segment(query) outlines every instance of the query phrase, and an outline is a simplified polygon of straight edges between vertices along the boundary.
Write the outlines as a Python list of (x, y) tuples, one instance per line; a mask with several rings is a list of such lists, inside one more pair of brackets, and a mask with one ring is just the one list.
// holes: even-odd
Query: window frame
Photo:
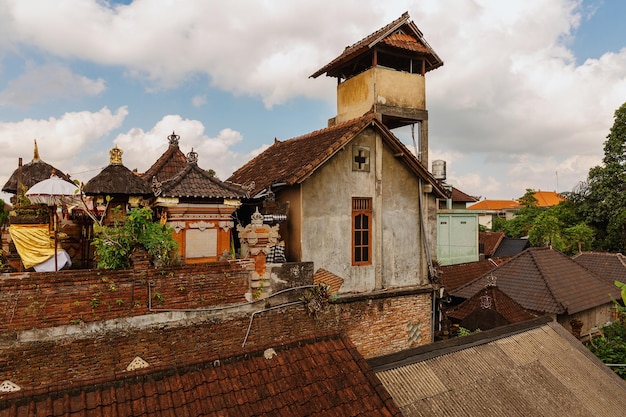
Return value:
[[(364, 266), (372, 264), (372, 199), (371, 197), (352, 197), (351, 231), (352, 241), (351, 250), (352, 266)], [(367, 227), (362, 227), (362, 221), (357, 229), (357, 218), (367, 219)], [(363, 236), (366, 235), (367, 243), (363, 244)], [(357, 252), (361, 256), (357, 261)], [(363, 255), (368, 257), (363, 261)], [(357, 244), (357, 240), (361, 241)]]

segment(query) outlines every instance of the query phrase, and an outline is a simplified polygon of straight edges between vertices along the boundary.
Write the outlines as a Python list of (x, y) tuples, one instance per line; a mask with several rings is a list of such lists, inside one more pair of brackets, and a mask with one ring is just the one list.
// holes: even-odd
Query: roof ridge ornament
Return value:
[(198, 160), (198, 153), (196, 152), (194, 152), (193, 147), (189, 153), (188, 153), (186, 157), (187, 159), (187, 163), (192, 164), (197, 164)]
[(171, 135), (168, 136), (168, 138), (170, 146), (178, 146), (179, 144), (179, 142), (180, 136), (175, 134), (174, 130)]
[(36, 139), (34, 139), (34, 147), (33, 162), (39, 162), (41, 161), (39, 153)]
[(110, 150), (110, 164), (113, 165), (122, 165), (122, 159), (123, 151), (117, 147), (117, 145), (115, 145), (115, 147)]

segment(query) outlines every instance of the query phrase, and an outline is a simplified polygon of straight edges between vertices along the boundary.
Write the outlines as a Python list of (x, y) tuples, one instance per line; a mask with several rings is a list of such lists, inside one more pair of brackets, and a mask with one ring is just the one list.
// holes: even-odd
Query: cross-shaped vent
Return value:
[(368, 147), (357, 145), (353, 145), (352, 171), (359, 171), (370, 172), (370, 150)]

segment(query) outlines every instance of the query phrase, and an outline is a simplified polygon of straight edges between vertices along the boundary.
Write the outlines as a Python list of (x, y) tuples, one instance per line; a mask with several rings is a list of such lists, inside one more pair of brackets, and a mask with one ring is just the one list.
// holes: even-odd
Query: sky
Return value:
[[(626, 100), (626, 2), (615, 0), (341, 0), (326, 2), (307, 0), (231, 0), (227, 1), (165, 0), (0, 0), (0, 185), (4, 185), (22, 157), (24, 163), (31, 162), (36, 138), (41, 159), (85, 183), (109, 164), (109, 150), (115, 146), (123, 150), (123, 164), (130, 169), (146, 171), (168, 147), (167, 135), (178, 134), (182, 152), (197, 151), (201, 168), (213, 169), (222, 180), (277, 140), (286, 140), (324, 128), (336, 112), (336, 79), (324, 76), (314, 79), (309, 76), (340, 54), (345, 48), (401, 16), (406, 10), (445, 65), (426, 74), (426, 102), (429, 115), (429, 160), (443, 159), (447, 165), (447, 183), (479, 199), (518, 199), (529, 189), (568, 192), (585, 179), (591, 167), (601, 164), (604, 142), (612, 125), (614, 113)], [(411, 149), (412, 140), (406, 128), (394, 132)]]

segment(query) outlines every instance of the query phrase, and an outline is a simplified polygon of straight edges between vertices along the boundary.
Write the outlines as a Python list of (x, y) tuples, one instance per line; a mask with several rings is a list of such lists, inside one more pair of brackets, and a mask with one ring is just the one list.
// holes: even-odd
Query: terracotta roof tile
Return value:
[[(406, 11), (402, 16), (385, 26), (350, 46), (346, 47), (340, 55), (329, 63), (311, 75), (311, 77), (315, 78), (325, 73), (330, 76), (337, 77), (338, 75), (337, 70), (355, 58), (368, 52), (375, 45), (380, 43), (397, 48), (412, 52), (426, 57), (427, 64), (426, 71), (435, 69), (443, 65), (443, 62), (425, 40), (422, 33), (410, 19), (409, 15)], [(397, 33), (400, 28), (403, 33)]]
[(376, 117), (374, 113), (370, 112), (363, 116), (334, 126), (312, 132), (308, 134), (281, 142), (276, 140), (274, 144), (233, 173), (228, 182), (239, 184), (250, 190), (250, 197), (275, 184), (283, 184), (292, 185), (302, 182), (353, 139), (362, 131), (371, 126), (379, 131), (385, 140), (387, 145), (393, 149), (415, 174), (425, 179), (432, 185), (438, 195), (445, 196), (446, 192), (428, 171), (413, 155), (400, 140), (395, 137)]
[(505, 236), (504, 232), (479, 232), (479, 244), (483, 244), (483, 252), (486, 257), (491, 257), (495, 252), (501, 242)]
[(561, 314), (565, 313), (571, 314), (586, 310), (610, 302), (610, 295), (617, 297), (621, 294), (618, 288), (610, 284), (558, 251), (548, 248), (529, 248), (520, 254), (503, 263), (493, 270), (470, 282), (450, 292), (452, 295), (464, 298), (470, 298), (485, 287), (492, 273), (496, 278), (498, 287), (514, 300), (526, 309), (542, 313)]
[(466, 203), (473, 202), (477, 202), (478, 200), (477, 198), (469, 195), (454, 187), (452, 187), (452, 189), (451, 198), (453, 202), (462, 202)]
[(365, 361), (348, 339), (336, 335), (313, 340), (300, 341), (274, 349), (277, 355), (267, 360), (262, 351), (253, 351), (235, 357), (161, 369), (153, 371), (148, 368), (131, 373), (119, 373), (111, 380), (77, 382), (68, 387), (52, 386), (43, 394), (29, 396), (28, 392), (1, 393), (0, 417), (14, 417), (26, 415), (45, 415), (81, 417), (91, 415), (175, 416), (190, 415), (286, 415), (291, 416), (321, 414), (332, 416), (401, 416), (399, 411)]
[(497, 267), (490, 260), (482, 260), (481, 261), (445, 266), (440, 267), (441, 273), (441, 280), (442, 284), (448, 292), (452, 291), (463, 285), (468, 283), (490, 271)]
[(178, 145), (169, 144), (168, 148), (148, 170), (141, 174), (143, 179), (150, 182), (154, 176), (155, 177), (162, 182), (173, 177), (181, 171), (187, 166), (187, 161), (186, 157), (180, 149)]
[[(535, 318), (539, 315), (525, 309), (502, 291), (495, 285), (493, 286), (488, 286), (457, 306), (445, 312), (446, 316), (461, 320), (461, 325), (473, 331), (479, 328), (482, 330), (487, 330), (500, 325), (518, 323)], [(485, 305), (483, 297), (488, 297), (489, 302)], [(500, 322), (493, 320), (500, 317), (504, 320)]]
[(486, 199), (474, 204), (467, 207), (468, 210), (497, 210), (512, 209), (519, 208), (520, 204), (514, 200), (486, 200)]
[(184, 169), (168, 180), (163, 181), (160, 195), (164, 197), (185, 197), (208, 198), (215, 198), (219, 199), (226, 198), (231, 198), (233, 199), (245, 197), (246, 193), (242, 188), (234, 184), (228, 184), (211, 175), (195, 163), (187, 163)]
[(537, 203), (539, 207), (549, 207), (557, 205), (561, 202), (566, 200), (563, 196), (553, 191), (543, 191), (539, 190), (534, 192), (533, 196), (537, 199)]
[(315, 285), (323, 283), (330, 287), (330, 295), (336, 295), (344, 281), (344, 279), (320, 267), (314, 274), (313, 281)]

